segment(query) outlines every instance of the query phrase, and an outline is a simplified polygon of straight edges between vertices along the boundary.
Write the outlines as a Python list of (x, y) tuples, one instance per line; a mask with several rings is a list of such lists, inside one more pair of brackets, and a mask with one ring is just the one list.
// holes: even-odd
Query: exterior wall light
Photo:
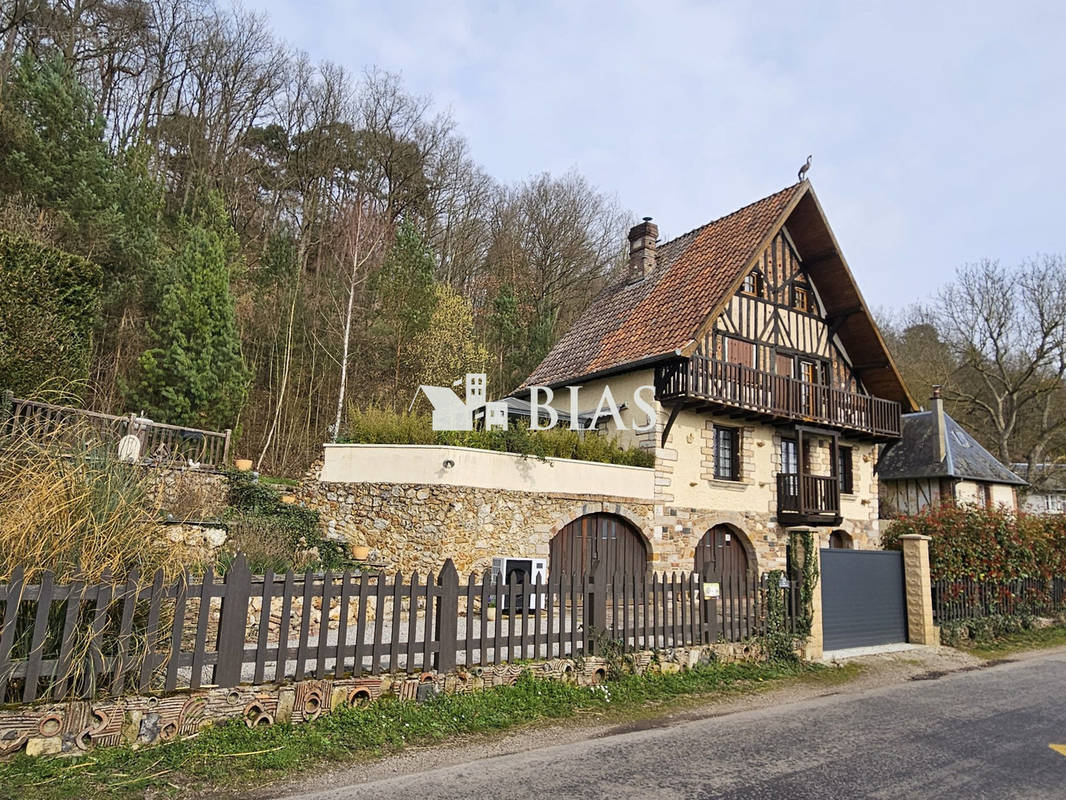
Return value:
[(443, 462), (443, 469), (450, 469), (454, 467), (456, 463), (451, 459), (445, 459)]

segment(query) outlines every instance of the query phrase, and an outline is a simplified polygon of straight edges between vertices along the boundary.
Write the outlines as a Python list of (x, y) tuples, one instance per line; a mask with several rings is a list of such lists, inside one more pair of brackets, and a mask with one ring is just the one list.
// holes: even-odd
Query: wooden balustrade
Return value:
[(835, 476), (825, 476), (791, 473), (778, 473), (777, 479), (778, 513), (783, 523), (811, 523), (828, 522), (835, 524), (839, 520), (840, 504), (839, 479)]
[(784, 419), (820, 424), (835, 428), (858, 431), (878, 437), (897, 438), (901, 435), (901, 408), (897, 402), (808, 382), (702, 356), (698, 355), (656, 367), (655, 384), (657, 398), (661, 400), (694, 398)]

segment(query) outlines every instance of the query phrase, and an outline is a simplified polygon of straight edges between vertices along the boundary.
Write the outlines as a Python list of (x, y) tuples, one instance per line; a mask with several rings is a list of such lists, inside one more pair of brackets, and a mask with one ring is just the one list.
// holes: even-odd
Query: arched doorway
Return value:
[(551, 539), (549, 554), (549, 570), (559, 574), (588, 574), (597, 566), (606, 568), (608, 575), (645, 575), (648, 563), (648, 551), (644, 538), (638, 529), (622, 517), (604, 513), (582, 515), (565, 526)]
[(736, 527), (726, 524), (718, 524), (709, 529), (700, 540), (695, 550), (694, 567), (702, 582), (719, 584), (719, 592), (716, 601), (703, 603), (704, 622), (715, 625), (725, 639), (738, 641), (754, 634), (758, 579), (756, 557), (745, 535)]
[(738, 582), (754, 574), (756, 567), (756, 559), (744, 534), (735, 527), (725, 524), (714, 525), (707, 531), (696, 547), (694, 567), (704, 581), (722, 582), (733, 579)]
[(829, 537), (829, 547), (832, 549), (853, 549), (853, 539), (849, 534), (842, 530), (833, 530)]

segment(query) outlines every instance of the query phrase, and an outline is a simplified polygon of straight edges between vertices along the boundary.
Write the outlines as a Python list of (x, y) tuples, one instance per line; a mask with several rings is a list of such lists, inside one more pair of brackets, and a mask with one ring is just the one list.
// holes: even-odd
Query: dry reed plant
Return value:
[(61, 431), (40, 439), (21, 438), (4, 442), (0, 454), (0, 580), (7, 580), (18, 565), (24, 566), (26, 582), (36, 582), (46, 570), (51, 570), (59, 584), (76, 578), (90, 583), (102, 580), (105, 575), (120, 581), (135, 567), (148, 581), (159, 568), (170, 581), (185, 568), (184, 553), (166, 540), (159, 528), (160, 509), (147, 472), (143, 467), (117, 462), (114, 443), (99, 442), (96, 435), (80, 437), (67, 426)]
[[(151, 490), (151, 477), (142, 466), (120, 463), (115, 456), (116, 442), (101, 441), (99, 432), (66, 426), (48, 435), (10, 437), (0, 441), (0, 582), (8, 581), (16, 567), (23, 567), (25, 584), (39, 583), (50, 570), (57, 585), (74, 581), (124, 583), (132, 570), (139, 570), (141, 587), (149, 584), (161, 569), (166, 586), (179, 579), (187, 565), (185, 548), (174, 547), (161, 532), (159, 504)], [(116, 596), (94, 634), (94, 604), (82, 604), (74, 628), (66, 674), (42, 676), (43, 684), (68, 684), (79, 697), (96, 694), (101, 655), (114, 647), (121, 607)], [(20, 601), (12, 659), (28, 657), (37, 602)], [(59, 649), (68, 604), (62, 602), (51, 605), (43, 648), (45, 658), (54, 658)], [(145, 611), (138, 602), (128, 651), (134, 663), (147, 651)], [(165, 631), (174, 613), (172, 600), (163, 603), (160, 621)], [(17, 680), (8, 691), (21, 692)], [(39, 687), (46, 694), (49, 686)]]

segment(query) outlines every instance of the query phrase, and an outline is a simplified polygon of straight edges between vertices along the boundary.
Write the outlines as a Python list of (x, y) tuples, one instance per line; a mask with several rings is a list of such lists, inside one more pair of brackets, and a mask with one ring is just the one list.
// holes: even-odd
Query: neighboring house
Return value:
[(1049, 515), (1066, 513), (1066, 464), (1056, 463), (1040, 463), (1032, 465), (1017, 463), (1012, 465), (1013, 470), (1030, 484), (1022, 493), (1020, 509), (1028, 513)]
[[(656, 417), (653, 431), (633, 433), (648, 417), (633, 405), (620, 412), (625, 431), (608, 421), (608, 433), (656, 452), (653, 524), (639, 531), (634, 525), (566, 527), (551, 540), (552, 567), (569, 568), (592, 549), (602, 558), (641, 569), (645, 554), (659, 567), (695, 568), (706, 574), (748, 574), (785, 565), (789, 528), (816, 528), (823, 546), (878, 548), (877, 447), (900, 439), (901, 413), (915, 408), (808, 181), (803, 181), (661, 245), (650, 217), (631, 230), (629, 272), (602, 292), (514, 394), (529, 398), (529, 386), (552, 386), (557, 409), (569, 408), (567, 387), (581, 385), (581, 396), (597, 398), (607, 385), (615, 398), (629, 398), (638, 386), (654, 385)], [(575, 492), (596, 493), (596, 486), (574, 487)]]
[(1014, 510), (1018, 510), (1018, 490), (1028, 485), (1024, 480), (1001, 463), (945, 412), (939, 388), (935, 387), (929, 410), (903, 415), (903, 437), (883, 452), (877, 466), (880, 489), (880, 516), (885, 519), (917, 512), (946, 503), (979, 503), (991, 507), (1002, 505)]

